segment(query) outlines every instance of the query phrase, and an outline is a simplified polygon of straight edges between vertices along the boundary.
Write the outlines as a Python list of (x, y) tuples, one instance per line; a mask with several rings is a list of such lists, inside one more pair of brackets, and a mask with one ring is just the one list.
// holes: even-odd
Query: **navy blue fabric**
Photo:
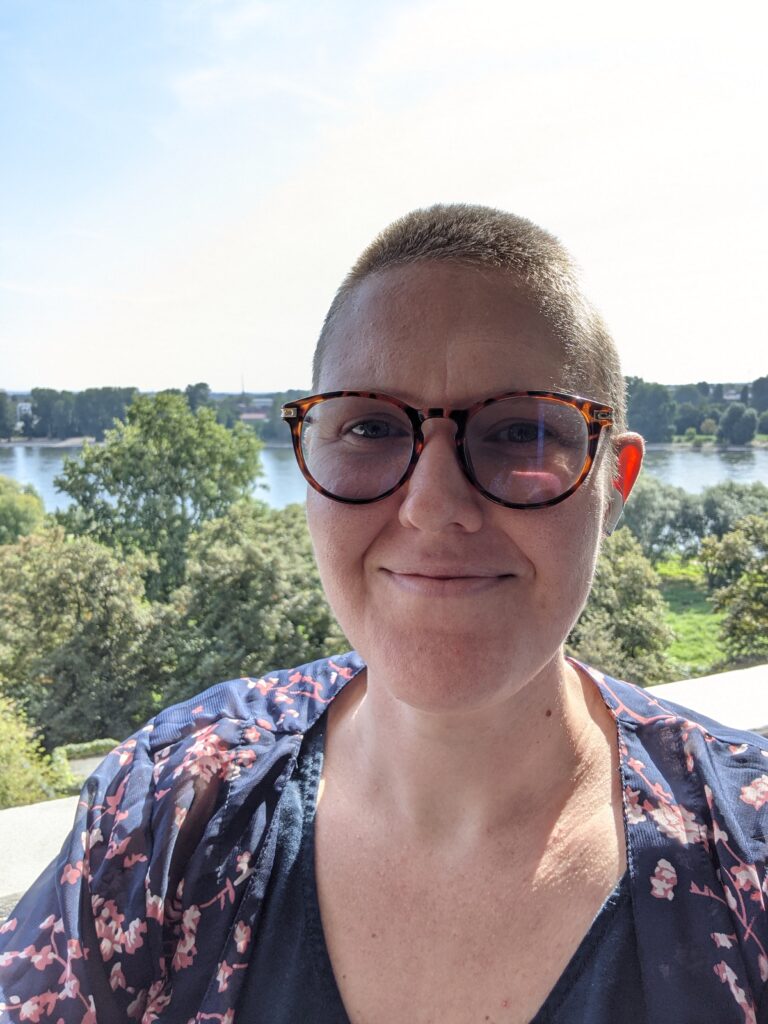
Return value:
[[(322, 929), (314, 868), (314, 820), (318, 784), (322, 769), (326, 717), (322, 718), (306, 735), (295, 770), (281, 797), (274, 865), (263, 904), (259, 938), (252, 957), (237, 1014), (239, 1020), (249, 1020), (248, 1007), (269, 1006), (269, 1024), (295, 1024), (300, 1021), (315, 1024), (350, 1024), (333, 973)], [(631, 1024), (646, 1024), (644, 1004), (631, 901), (628, 871), (603, 905), (574, 956), (531, 1024)]]
[[(263, 920), (272, 913), (276, 858), (292, 796), (298, 757), (306, 737), (342, 688), (366, 668), (358, 654), (351, 652), (310, 664), (228, 682), (165, 711), (108, 755), (83, 788), (73, 829), (56, 860), (0, 926), (0, 1022), (27, 1020), (48, 1024), (97, 1024), (274, 1021), (273, 1006), (250, 982), (265, 948)], [(616, 721), (633, 920), (647, 1020), (653, 1024), (768, 1024), (768, 743), (761, 737), (722, 726), (626, 683), (573, 663), (598, 690)], [(588, 1019), (598, 1020), (597, 997), (619, 1003), (614, 1019), (625, 1024), (634, 1006), (633, 980), (616, 974), (629, 964), (623, 955), (598, 973), (576, 960), (572, 988), (563, 980), (545, 1007), (552, 1020), (567, 1020), (582, 985)], [(312, 967), (304, 981), (308, 993), (315, 985), (325, 1013), (334, 1005), (326, 990), (333, 973)], [(322, 949), (322, 931), (306, 919), (303, 942), (306, 950)], [(281, 845), (281, 872), (292, 866)]]

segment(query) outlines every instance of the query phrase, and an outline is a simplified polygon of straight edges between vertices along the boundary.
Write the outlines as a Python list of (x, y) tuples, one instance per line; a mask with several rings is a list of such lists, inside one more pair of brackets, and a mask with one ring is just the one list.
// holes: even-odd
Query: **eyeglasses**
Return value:
[(509, 508), (538, 508), (554, 505), (568, 497), (585, 481), (594, 463), (603, 429), (613, 425), (612, 408), (584, 398), (546, 391), (509, 392), (477, 402), (468, 408), (415, 408), (387, 394), (358, 391), (335, 391), (288, 402), (282, 408), (281, 417), (289, 423), (295, 455), (302, 473), (313, 488), (332, 500), (353, 504), (371, 503), (391, 495), (408, 480), (424, 447), (423, 424), (429, 419), (446, 418), (456, 423), (455, 442), (459, 463), (467, 479), (488, 499)]

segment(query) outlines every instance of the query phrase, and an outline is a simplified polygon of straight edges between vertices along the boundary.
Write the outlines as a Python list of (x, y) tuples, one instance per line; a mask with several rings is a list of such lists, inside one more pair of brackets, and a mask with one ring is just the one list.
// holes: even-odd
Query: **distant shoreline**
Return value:
[[(71, 437), (64, 439), (31, 438), (21, 438), (9, 440), (0, 440), (0, 449), (5, 449), (15, 447), (44, 448), (56, 449), (73, 448), (80, 448), (87, 444), (100, 444), (92, 437)], [(264, 448), (287, 449), (293, 448), (291, 441), (283, 443), (277, 442), (262, 443)]]

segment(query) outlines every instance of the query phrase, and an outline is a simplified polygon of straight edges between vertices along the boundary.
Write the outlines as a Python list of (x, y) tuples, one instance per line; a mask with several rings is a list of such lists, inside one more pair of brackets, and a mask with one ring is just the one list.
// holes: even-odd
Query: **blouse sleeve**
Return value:
[(230, 930), (261, 837), (247, 832), (237, 809), (253, 791), (253, 780), (276, 768), (273, 739), (251, 722), (236, 691), (215, 695), (192, 707), (192, 701), (164, 714), (113, 751), (83, 786), (72, 831), (59, 854), (0, 928), (0, 1020), (82, 1024), (151, 1020), (170, 1003), (175, 979), (181, 972), (191, 979), (210, 970), (204, 950), (198, 957), (197, 933), (207, 926), (215, 962), (217, 939)]

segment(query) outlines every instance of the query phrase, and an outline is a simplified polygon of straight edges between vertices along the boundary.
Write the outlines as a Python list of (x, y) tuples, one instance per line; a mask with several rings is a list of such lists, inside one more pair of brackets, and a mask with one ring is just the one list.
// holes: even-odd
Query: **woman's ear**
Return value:
[(622, 502), (626, 502), (639, 474), (644, 454), (644, 440), (639, 434), (628, 432), (621, 435), (614, 441), (617, 454), (617, 474), (613, 481), (613, 487), (621, 494)]
[(613, 481), (603, 526), (606, 535), (612, 534), (621, 518), (625, 502), (631, 492), (640, 470), (644, 453), (644, 441), (640, 435), (632, 433), (624, 433), (615, 441), (617, 452), (617, 474)]

